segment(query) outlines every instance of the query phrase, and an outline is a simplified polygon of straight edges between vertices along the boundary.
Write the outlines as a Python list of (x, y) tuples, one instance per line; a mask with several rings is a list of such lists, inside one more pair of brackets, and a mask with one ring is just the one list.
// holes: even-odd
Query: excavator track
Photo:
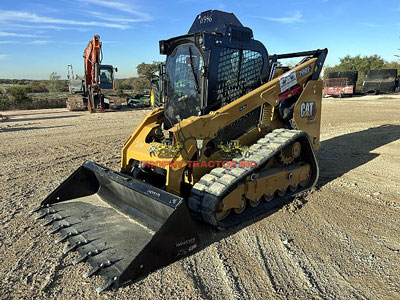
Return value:
[[(316, 183), (318, 179), (319, 171), (315, 155), (309, 139), (307, 133), (298, 130), (280, 129), (276, 129), (257, 141), (258, 142), (250, 147), (252, 153), (249, 157), (241, 156), (232, 160), (238, 163), (241, 161), (251, 161), (256, 163), (256, 168), (248, 166), (232, 168), (215, 168), (210, 173), (203, 176), (193, 187), (188, 200), (188, 206), (194, 216), (220, 229), (225, 229), (234, 226), (252, 219), (263, 213), (267, 212), (278, 205), (287, 201), (297, 195), (311, 189)], [(221, 220), (217, 218), (217, 211), (220, 204), (227, 195), (238, 187), (255, 174), (260, 174), (268, 164), (270, 160), (277, 156), (286, 147), (295, 142), (300, 142), (302, 147), (303, 156), (305, 160), (306, 167), (309, 167), (308, 180), (291, 189), (289, 185), (286, 194), (279, 196), (279, 190), (273, 201), (262, 201), (253, 208), (250, 204), (242, 211), (236, 214), (232, 212), (225, 218)], [(294, 169), (293, 165), (282, 167), (282, 170)]]

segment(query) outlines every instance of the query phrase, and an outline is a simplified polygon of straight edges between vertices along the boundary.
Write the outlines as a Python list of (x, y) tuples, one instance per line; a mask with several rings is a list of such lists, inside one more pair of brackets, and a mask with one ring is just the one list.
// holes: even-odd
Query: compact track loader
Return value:
[[(35, 211), (39, 213), (36, 218), (44, 220), (43, 226), (49, 226), (49, 233), (59, 233), (58, 242), (69, 242), (64, 252), (77, 251), (82, 255), (73, 263), (88, 262), (93, 268), (84, 276), (101, 275), (106, 279), (104, 285), (98, 288), (98, 292), (130, 283), (165, 265), (193, 251), (200, 243), (193, 224), (192, 217), (220, 229), (230, 227), (265, 213), (272, 201), (284, 201), (311, 189), (317, 181), (319, 172), (314, 150), (319, 148), (322, 89), (322, 82), (318, 79), (327, 54), (327, 49), (270, 56), (263, 44), (253, 38), (252, 29), (243, 26), (233, 14), (212, 10), (199, 14), (187, 34), (160, 42), (160, 52), (166, 55), (165, 70), (160, 76), (164, 105), (151, 111), (133, 132), (122, 147), (121, 170), (117, 172), (88, 160), (46, 198)], [(302, 57), (299, 63), (291, 69), (282, 65), (281, 59)]]

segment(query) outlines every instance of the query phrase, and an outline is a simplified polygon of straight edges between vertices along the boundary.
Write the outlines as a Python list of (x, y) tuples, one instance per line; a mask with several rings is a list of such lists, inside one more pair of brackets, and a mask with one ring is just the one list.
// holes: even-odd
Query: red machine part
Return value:
[[(97, 68), (99, 68), (101, 61), (101, 44), (99, 35), (94, 35), (92, 40), (88, 44), (83, 54), (86, 80), (86, 84), (88, 88), (89, 93), (93, 93), (97, 92), (100, 93), (100, 85)], [(89, 99), (88, 104), (88, 108), (90, 112), (94, 112), (95, 110), (94, 104)], [(91, 98), (91, 96), (88, 97)]]
[(278, 99), (280, 101), (282, 101), (286, 99), (301, 93), (303, 89), (301, 85), (296, 84), (296, 85), (292, 87), (292, 88), (287, 91), (283, 92), (284, 93), (279, 94)]
[(85, 71), (86, 75), (86, 79), (87, 85), (91, 85), (97, 82), (96, 74), (95, 69), (95, 65), (101, 63), (100, 55), (101, 49), (100, 36), (98, 35), (94, 35), (93, 40), (89, 41), (89, 42), (83, 54)]
[(348, 82), (347, 78), (331, 78), (333, 79), (328, 79), (325, 81), (324, 92), (325, 95), (330, 95), (337, 96), (341, 97), (343, 95), (350, 95), (354, 94), (355, 88), (354, 90), (354, 85), (349, 85)]

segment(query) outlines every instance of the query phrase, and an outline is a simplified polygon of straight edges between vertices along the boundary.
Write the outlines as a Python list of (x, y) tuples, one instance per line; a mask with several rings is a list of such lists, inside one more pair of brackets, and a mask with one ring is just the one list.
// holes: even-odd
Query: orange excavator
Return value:
[[(110, 102), (108, 98), (105, 99), (104, 93), (115, 91), (115, 87), (114, 72), (117, 72), (117, 68), (115, 68), (111, 65), (103, 65), (101, 64), (103, 56), (102, 53), (102, 45), (99, 35), (94, 35), (92, 40), (88, 44), (83, 54), (84, 62), (85, 75), (84, 79), (79, 81), (83, 88), (78, 89), (69, 96), (67, 102), (67, 108), (70, 110), (79, 110), (87, 108), (91, 113), (96, 112), (104, 112), (105, 109), (109, 107)], [(72, 91), (71, 86), (74, 85), (76, 80), (73, 78), (69, 78), (70, 91)]]

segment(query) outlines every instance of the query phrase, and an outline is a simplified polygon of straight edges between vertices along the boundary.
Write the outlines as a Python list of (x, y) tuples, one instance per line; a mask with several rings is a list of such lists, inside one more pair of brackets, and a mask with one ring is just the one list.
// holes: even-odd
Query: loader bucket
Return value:
[(183, 199), (167, 192), (89, 161), (81, 166), (41, 203), (40, 207), (34, 210), (40, 213), (36, 218), (45, 220), (42, 226), (50, 226), (49, 234), (56, 233), (61, 234), (56, 242), (68, 241), (68, 246), (63, 250), (65, 254), (73, 250), (78, 251), (81, 255), (72, 264), (87, 261), (93, 268), (83, 276), (88, 277), (95, 274), (101, 275), (105, 279), (105, 283), (97, 289), (99, 293), (108, 288), (117, 288), (145, 276), (149, 273), (178, 259), (193, 250), (198, 245), (198, 238), (188, 210)]

